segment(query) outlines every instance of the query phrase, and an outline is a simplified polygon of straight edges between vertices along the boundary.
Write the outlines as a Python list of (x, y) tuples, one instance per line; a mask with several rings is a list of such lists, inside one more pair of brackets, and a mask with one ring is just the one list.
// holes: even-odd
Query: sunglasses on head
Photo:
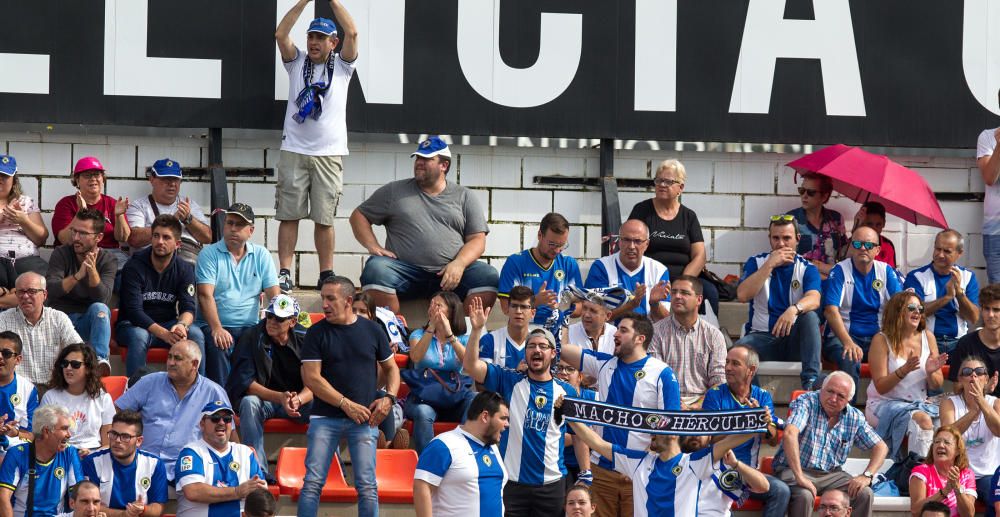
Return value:
[(794, 220), (794, 216), (790, 214), (783, 214), (779, 215), (774, 215), (770, 216), (770, 221), (775, 222), (784, 221), (786, 222)]
[(959, 375), (965, 377), (971, 376), (973, 373), (979, 376), (986, 376), (988, 373), (986, 367), (978, 367), (974, 368), (968, 367), (964, 367), (959, 371)]
[(61, 368), (65, 368), (70, 367), (73, 369), (79, 369), (83, 366), (84, 362), (77, 360), (63, 360), (59, 363)]
[(7, 360), (19, 355), (18, 353), (10, 349), (4, 349), (0, 350), (0, 355), (3, 359)]
[(862, 241), (856, 240), (852, 240), (851, 245), (854, 249), (861, 250), (859, 249), (871, 250), (878, 245), (872, 242)]
[(805, 194), (811, 197), (815, 196), (819, 194), (819, 190), (813, 189), (808, 189), (803, 187), (799, 187), (797, 190), (799, 195), (801, 196)]
[(213, 415), (208, 418), (213, 423), (217, 424), (223, 422), (229, 424), (233, 422), (233, 415)]
[(906, 306), (906, 309), (910, 312), (923, 312), (924, 308), (924, 306), (915, 303), (911, 303)]

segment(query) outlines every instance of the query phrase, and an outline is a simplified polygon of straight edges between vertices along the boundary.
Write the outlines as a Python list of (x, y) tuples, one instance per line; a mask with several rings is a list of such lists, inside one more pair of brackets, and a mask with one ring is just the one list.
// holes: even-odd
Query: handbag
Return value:
[(734, 301), (737, 297), (737, 290), (736, 286), (727, 282), (706, 268), (699, 275), (702, 280), (712, 283), (716, 288), (719, 294), (719, 301)]
[(433, 368), (426, 368), (421, 370), (409, 369), (401, 371), (401, 377), (410, 389), (410, 394), (416, 396), (420, 401), (438, 409), (449, 409), (455, 407), (464, 402), (467, 396), (467, 391), (471, 389), (472, 381), (470, 377), (452, 371), (444, 379)]

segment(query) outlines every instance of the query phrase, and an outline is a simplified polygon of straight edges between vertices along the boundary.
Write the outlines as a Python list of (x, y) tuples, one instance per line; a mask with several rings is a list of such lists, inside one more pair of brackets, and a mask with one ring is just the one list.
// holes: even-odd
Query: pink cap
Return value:
[(91, 156), (87, 156), (78, 160), (73, 170), (74, 175), (85, 171), (96, 170), (105, 171), (105, 169), (99, 160), (95, 157)]

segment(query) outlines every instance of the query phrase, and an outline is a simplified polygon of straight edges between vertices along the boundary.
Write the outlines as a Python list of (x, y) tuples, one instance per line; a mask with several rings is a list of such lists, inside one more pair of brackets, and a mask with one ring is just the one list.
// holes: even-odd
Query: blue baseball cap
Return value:
[(174, 177), (181, 178), (183, 177), (181, 167), (179, 163), (169, 158), (165, 158), (155, 162), (152, 168), (153, 174), (158, 177)]
[(9, 176), (14, 176), (17, 171), (17, 166), (16, 161), (14, 157), (9, 155), (0, 155), (0, 173)]
[(435, 156), (444, 156), (450, 158), (451, 156), (450, 150), (447, 144), (438, 136), (432, 136), (419, 144), (417, 150), (411, 154), (411, 157), (420, 156), (426, 158), (431, 158)]
[(205, 405), (202, 411), (202, 416), (210, 416), (221, 411), (227, 411), (231, 413), (235, 413), (231, 407), (227, 402), (220, 400), (216, 400)]
[(315, 32), (323, 34), (327, 36), (333, 36), (338, 34), (337, 28), (334, 22), (327, 18), (320, 17), (315, 19), (311, 22), (307, 33)]

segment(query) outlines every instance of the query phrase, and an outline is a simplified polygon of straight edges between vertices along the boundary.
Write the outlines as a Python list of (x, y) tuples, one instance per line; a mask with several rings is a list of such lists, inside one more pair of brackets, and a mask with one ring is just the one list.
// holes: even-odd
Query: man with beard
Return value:
[(518, 369), (524, 358), (524, 348), (533, 317), (536, 312), (534, 304), (535, 296), (530, 287), (519, 285), (512, 288), (504, 299), (506, 303), (508, 320), (506, 325), (482, 336), (479, 340), (479, 358), (489, 363), (495, 364), (510, 369)]
[(126, 217), (131, 231), (128, 238), (128, 244), (134, 251), (150, 245), (152, 237), (151, 230), (151, 222), (161, 214), (174, 215), (184, 227), (180, 238), (182, 245), (177, 254), (181, 259), (193, 264), (202, 246), (212, 242), (210, 223), (199, 204), (188, 197), (181, 197), (179, 193), (183, 177), (181, 165), (169, 157), (154, 162), (148, 177), (151, 187), (151, 193), (143, 197), (138, 197), (130, 203), (126, 212)]
[(516, 425), (505, 432), (501, 440), (500, 447), (510, 480), (504, 490), (504, 505), (508, 515), (548, 517), (559, 513), (563, 506), (567, 471), (561, 453), (564, 448), (564, 427), (553, 418), (553, 404), (556, 399), (566, 394), (576, 395), (576, 389), (563, 381), (552, 378), (550, 368), (555, 357), (555, 341), (550, 332), (541, 328), (530, 331), (525, 347), (526, 373), (510, 370), (481, 360), (478, 356), (478, 337), (483, 331), (488, 315), (478, 299), (473, 299), (469, 316), (473, 329), (463, 361), (465, 372), (487, 389), (498, 393), (507, 400)]
[(36, 386), (23, 376), (17, 375), (15, 370), (21, 361), (23, 346), (20, 336), (12, 331), (0, 331), (0, 395), (1, 399), (0, 406), (2, 421), (0, 425), (0, 432), (6, 436), (9, 448), (31, 439), (32, 416), (39, 404), (39, 398)]
[(102, 377), (110, 375), (109, 349), (111, 333), (109, 304), (113, 293), (114, 279), (118, 269), (117, 260), (112, 254), (98, 246), (103, 234), (106, 219), (99, 210), (85, 208), (78, 211), (68, 227), (72, 237), (71, 242), (58, 247), (52, 253), (46, 278), (49, 292), (48, 301), (49, 306), (66, 314), (81, 337), (94, 348), (99, 359), (99, 372)]
[(647, 315), (655, 321), (666, 317), (669, 313), (669, 297), (670, 279), (669, 270), (661, 263), (644, 255), (649, 245), (649, 230), (645, 222), (631, 219), (622, 224), (619, 237), (620, 251), (614, 254), (595, 261), (589, 270), (585, 285), (586, 288), (603, 288), (620, 286), (632, 292), (634, 297), (612, 311), (612, 318), (618, 320), (624, 313), (631, 312)]
[(176, 484), (178, 499), (177, 516), (213, 515), (236, 516), (241, 515), (244, 498), (255, 489), (267, 487), (253, 451), (250, 446), (229, 441), (233, 426), (234, 412), (227, 402), (216, 400), (204, 406), (200, 423), (201, 439), (188, 444), (180, 453), (175, 469), (177, 473)]
[[(496, 269), (479, 259), (485, 250), (486, 236), (489, 230), (483, 209), (472, 191), (446, 179), (452, 160), (450, 148), (440, 137), (433, 136), (420, 143), (414, 154), (414, 178), (395, 181), (380, 187), (351, 214), (350, 221), (355, 238), (372, 255), (365, 263), (361, 278), (362, 289), (374, 298), (376, 306), (387, 307), (395, 313), (400, 313), (399, 298), (428, 298), (438, 290), (455, 291), (468, 307), (472, 298), (479, 298), (484, 307), (492, 307), (496, 300), (499, 277)], [(372, 224), (385, 226), (386, 235), (385, 247), (380, 246), (372, 228)]]
[[(709, 390), (704, 398), (702, 409), (706, 411), (732, 410), (756, 407), (767, 407), (772, 418), (775, 419), (773, 402), (770, 393), (751, 383), (759, 367), (759, 355), (750, 345), (737, 343), (728, 351), (725, 363), (725, 376), (726, 382)], [(784, 482), (772, 476), (766, 475), (770, 489), (765, 493), (749, 495), (751, 498), (764, 501), (762, 517), (780, 517), (785, 515), (790, 496), (790, 490)], [(778, 444), (778, 435), (776, 427), (771, 423), (765, 435), (757, 435), (732, 450), (738, 459), (749, 465), (758, 465), (761, 442), (774, 446)]]
[(495, 392), (485, 391), (478, 394), (471, 403), (464, 424), (434, 438), (423, 450), (417, 463), (413, 485), (415, 510), (418, 517), (500, 517), (504, 515), (503, 492), (508, 477), (501, 454), (497, 446), (509, 424), (509, 408), (503, 398)]
[(167, 480), (165, 467), (157, 456), (139, 449), (143, 442), (143, 431), (142, 416), (137, 412), (125, 410), (116, 414), (113, 419), (111, 429), (108, 433), (110, 447), (84, 457), (82, 464), (84, 477), (106, 489), (97, 495), (99, 500), (104, 506), (107, 517), (159, 517), (168, 498)]
[[(53, 515), (69, 511), (66, 505), (68, 490), (83, 478), (78, 452), (69, 442), (72, 419), (67, 409), (56, 405), (43, 405), (38, 408), (33, 417), (33, 441), (21, 444), (9, 450), (0, 469), (0, 517), (21, 517), (25, 515)], [(29, 489), (34, 484), (31, 509), (26, 509)], [(29, 470), (35, 470), (35, 479), (29, 480)]]
[(750, 435), (730, 435), (711, 445), (708, 436), (679, 436), (658, 434), (653, 437), (648, 450), (635, 450), (612, 444), (603, 439), (586, 425), (579, 422), (570, 422), (570, 426), (581, 440), (602, 457), (613, 461), (615, 469), (632, 482), (634, 498), (633, 515), (640, 517), (652, 516), (661, 517), (692, 515), (703, 517), (729, 517), (732, 502), (744, 500), (747, 492), (762, 493), (768, 491), (768, 482), (762, 473), (736, 458), (731, 450), (748, 439)]
[[(647, 316), (627, 312), (622, 318), (615, 335), (614, 355), (584, 349), (575, 345), (563, 344), (561, 359), (578, 368), (584, 374), (597, 378), (599, 399), (619, 406), (654, 409), (681, 410), (679, 383), (670, 367), (658, 359), (648, 356), (647, 349), (653, 334), (653, 325)], [(623, 475), (614, 471), (612, 459), (593, 454), (592, 458), (593, 484), (592, 488), (598, 517), (632, 516), (632, 483)], [(595, 430), (603, 439), (621, 447), (636, 450), (645, 450), (650, 444), (651, 434), (595, 425)]]
[[(151, 347), (166, 348), (183, 339), (191, 339), (204, 351), (204, 336), (199, 326), (192, 326), (196, 310), (194, 265), (182, 260), (174, 260), (181, 245), (181, 224), (174, 215), (162, 214), (154, 219), (151, 228), (151, 246), (136, 252), (123, 268), (121, 287), (119, 294), (119, 314), (117, 326), (117, 341), (129, 351), (126, 361), (126, 372), (129, 377), (146, 365), (147, 350)], [(204, 363), (199, 367), (204, 374)]]

